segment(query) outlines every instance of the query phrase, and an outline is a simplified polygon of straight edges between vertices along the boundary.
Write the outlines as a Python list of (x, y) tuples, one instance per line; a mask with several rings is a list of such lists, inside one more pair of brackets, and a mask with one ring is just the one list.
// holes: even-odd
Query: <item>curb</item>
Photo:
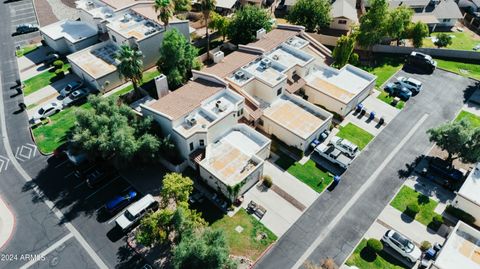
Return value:
[(7, 240), (1, 245), (0, 246), (0, 250), (4, 250), (3, 249), (11, 240), (16, 230), (16, 219), (15, 215), (8, 204), (0, 197), (0, 203), (3, 203), (7, 209), (8, 209), (11, 214), (13, 218), (13, 228)]
[(255, 265), (259, 262), (261, 258), (265, 256), (265, 254), (277, 243), (275, 242), (274, 242), (268, 246), (259, 256), (249, 268), (250, 269), (254, 268)]
[(53, 154), (53, 152), (49, 153), (46, 153), (42, 152), (38, 146), (38, 144), (35, 139), (35, 136), (34, 135), (31, 127), (28, 127), (32, 141), (33, 141), (37, 148), (37, 151), (42, 155), (46, 157), (54, 155)]
[[(444, 69), (446, 68), (439, 67), (437, 66), (436, 68), (441, 70), (447, 72), (457, 75), (462, 76), (463, 78), (463, 76), (457, 73), (450, 70)], [(475, 81), (480, 82), (480, 80), (472, 77), (470, 76), (466, 76), (466, 77)], [(463, 62), (452, 61), (452, 62), (463, 63)]]

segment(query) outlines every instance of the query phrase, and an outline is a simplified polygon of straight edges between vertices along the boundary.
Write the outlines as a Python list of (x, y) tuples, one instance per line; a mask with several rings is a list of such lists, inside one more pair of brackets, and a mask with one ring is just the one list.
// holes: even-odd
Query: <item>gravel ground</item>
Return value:
[(54, 14), (59, 20), (68, 19), (76, 20), (79, 17), (78, 12), (75, 7), (70, 7), (72, 6), (67, 5), (60, 0), (47, 0), (50, 5), (52, 10)]

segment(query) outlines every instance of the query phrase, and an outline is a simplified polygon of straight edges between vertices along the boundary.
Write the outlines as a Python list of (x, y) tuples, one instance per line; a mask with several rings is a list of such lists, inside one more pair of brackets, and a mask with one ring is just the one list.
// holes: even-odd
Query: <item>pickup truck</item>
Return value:
[(333, 163), (337, 164), (341, 167), (345, 169), (350, 165), (353, 160), (353, 159), (349, 157), (343, 153), (333, 145), (329, 144), (331, 145), (319, 144), (314, 150), (322, 157), (328, 160)]

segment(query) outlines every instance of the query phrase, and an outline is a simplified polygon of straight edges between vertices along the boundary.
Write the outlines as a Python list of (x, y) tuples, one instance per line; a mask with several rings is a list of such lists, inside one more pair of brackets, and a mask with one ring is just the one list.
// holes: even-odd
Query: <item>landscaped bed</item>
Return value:
[[(388, 93), (382, 90), (381, 90), (380, 94), (377, 97), (377, 98), (390, 105), (392, 105), (393, 99), (394, 101), (394, 96), (392, 96)], [(404, 107), (405, 103), (405, 102), (400, 100), (400, 102), (399, 100), (395, 106), (397, 109), (401, 109)]]
[[(52, 68), (39, 74), (24, 81), (23, 82), (24, 86), (23, 91), (24, 95), (26, 96), (43, 88), (49, 85), (54, 81), (56, 77), (54, 68)], [(70, 64), (67, 64), (63, 65), (62, 70), (66, 73), (69, 68), (70, 68)]]
[[(466, 50), (470, 51), (476, 46), (480, 44), (480, 38), (475, 34), (469, 31), (463, 32), (437, 32), (430, 35), (435, 38), (438, 34), (443, 33), (448, 35), (452, 37), (452, 44), (446, 47), (446, 49)], [(431, 37), (428, 37), (423, 40), (423, 47), (430, 48), (436, 48), (436, 47)]]
[(397, 209), (402, 212), (407, 212), (407, 206), (411, 204), (417, 204), (420, 210), (416, 215), (414, 219), (427, 226), (432, 226), (432, 222), (434, 217), (439, 214), (435, 213), (434, 210), (439, 203), (409, 187), (403, 186), (399, 192), (389, 205)]
[(467, 119), (472, 125), (473, 126), (477, 128), (480, 127), (480, 116), (478, 116), (472, 113), (462, 110), (456, 118), (455, 121), (459, 121), (462, 119)]
[(361, 269), (399, 269), (408, 268), (393, 257), (384, 251), (382, 251), (377, 255), (367, 248), (367, 240), (363, 239), (345, 263), (349, 266), (356, 266)]
[[(247, 257), (252, 260), (256, 260), (265, 249), (277, 239), (277, 236), (274, 234), (255, 218), (250, 216), (242, 207), (234, 216), (230, 217), (226, 215), (222, 219), (218, 220), (211, 225), (212, 228), (217, 228), (222, 229), (225, 233), (228, 244), (230, 248), (230, 253), (234, 255)], [(235, 230), (239, 226), (244, 229), (240, 233)], [(266, 237), (262, 239), (262, 235)]]
[(438, 67), (460, 75), (466, 77), (470, 77), (475, 79), (480, 80), (480, 65), (472, 63), (457, 62), (453, 61), (449, 61), (437, 59), (434, 59), (437, 61), (437, 65)]
[(17, 57), (21, 57), (37, 49), (38, 47), (38, 46), (34, 44), (35, 45), (27, 45), (20, 48), (21, 49), (16, 50), (16, 55)]
[(345, 126), (340, 126), (340, 130), (337, 134), (337, 136), (345, 139), (355, 144), (361, 149), (365, 148), (368, 143), (374, 138), (374, 136), (361, 128), (351, 123), (349, 123)]

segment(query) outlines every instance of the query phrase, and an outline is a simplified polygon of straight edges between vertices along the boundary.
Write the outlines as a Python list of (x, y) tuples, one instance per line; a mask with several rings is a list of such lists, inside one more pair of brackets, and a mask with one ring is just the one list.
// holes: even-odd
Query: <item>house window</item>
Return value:
[(116, 37), (113, 35), (111, 35), (111, 39), (115, 42), (117, 42)]
[(279, 96), (282, 92), (282, 88), (279, 88), (277, 91), (277, 96)]
[(199, 145), (202, 147), (204, 147), (205, 144), (203, 139), (202, 139), (200, 140), (199, 141)]
[(442, 22), (450, 22), (450, 19), (443, 19)]
[(259, 119), (258, 122), (259, 125), (262, 126), (264, 125), (264, 123), (262, 119)]
[(193, 151), (194, 147), (194, 145), (192, 141), (189, 146), (190, 146), (190, 151)]
[(338, 24), (341, 24), (346, 25), (347, 24), (347, 20), (338, 20)]
[(242, 108), (237, 112), (239, 113), (237, 113), (239, 117), (242, 115), (243, 115), (243, 108)]

